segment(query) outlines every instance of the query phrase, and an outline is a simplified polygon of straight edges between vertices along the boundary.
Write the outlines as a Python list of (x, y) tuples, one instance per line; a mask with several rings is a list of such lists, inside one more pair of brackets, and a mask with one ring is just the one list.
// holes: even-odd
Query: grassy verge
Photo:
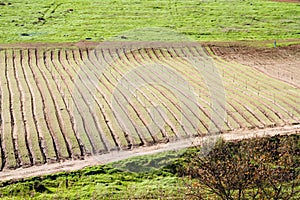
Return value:
[[(268, 182), (264, 183), (263, 190), (269, 192), (265, 194), (261, 192), (258, 197), (274, 197), (273, 190), (269, 184), (270, 180), (276, 186), (281, 187), (280, 195), (288, 195), (291, 189), (290, 185), (294, 183), (293, 189), (299, 192), (292, 196), (296, 200), (299, 196), (300, 187), (299, 172), (299, 154), (290, 154), (292, 150), (299, 153), (300, 143), (300, 135), (292, 135), (290, 136), (277, 136), (270, 138), (246, 140), (238, 142), (220, 142), (213, 151), (204, 158), (205, 163), (198, 159), (199, 149), (195, 148), (173, 152), (165, 152), (154, 155), (142, 156), (129, 159), (105, 165), (90, 167), (78, 171), (58, 173), (41, 177), (35, 177), (25, 180), (1, 182), (0, 195), (1, 199), (98, 199), (165, 199), (169, 198), (176, 199), (190, 199), (196, 196), (200, 198), (209, 198), (217, 199), (217, 195), (208, 189), (206, 183), (212, 184), (213, 189), (216, 179), (221, 179), (222, 186), (227, 193), (233, 197), (236, 197), (241, 186), (244, 186), (243, 192), (245, 199), (252, 199), (248, 196), (263, 188), (255, 186), (256, 181), (261, 181), (265, 178)], [(292, 170), (291, 165), (297, 174), (296, 178), (287, 177), (286, 171), (277, 171), (284, 169)], [(209, 170), (215, 170), (213, 174), (208, 171), (197, 171), (200, 168), (204, 169), (205, 164), (209, 164)], [(199, 177), (200, 173), (205, 173)], [(210, 179), (200, 179), (206, 177)], [(224, 170), (228, 172), (224, 174)], [(245, 174), (243, 170), (247, 170)]]
[[(174, 197), (183, 198), (184, 192), (183, 181), (177, 176), (163, 169), (159, 169), (158, 165), (165, 166), (166, 162), (171, 162), (174, 157), (178, 156), (178, 152), (170, 152), (156, 155), (139, 157), (118, 162), (107, 165), (96, 166), (87, 168), (79, 171), (59, 173), (42, 177), (34, 177), (26, 180), (13, 183), (9, 182), (2, 183), (0, 190), (0, 195), (1, 199), (87, 199), (129, 199), (133, 198), (146, 199)], [(144, 171), (142, 172), (133, 172), (135, 171)], [(155, 167), (152, 163), (156, 163)], [(142, 170), (137, 170), (139, 168)]]
[[(89, 1), (81, 0), (60, 0), (56, 1), (48, 0), (43, 1), (33, 0), (18, 0), (12, 1), (6, 0), (2, 0), (0, 7), (1, 11), (0, 32), (0, 43), (37, 42), (76, 42), (82, 40), (100, 41), (105, 40), (113, 36), (119, 35), (126, 31), (139, 28), (152, 27), (158, 27), (171, 29), (189, 36), (193, 39), (200, 41), (220, 41), (253, 40), (296, 39), (300, 37), (299, 27), (300, 21), (300, 5), (296, 3), (288, 3), (276, 2), (265, 0), (249, 0), (223, 1), (207, 0), (203, 1), (193, 0), (171, 0), (137, 1), (127, 0), (119, 1), (107, 0), (99, 1), (93, 0)], [(134, 32), (138, 35), (147, 35), (148, 29), (144, 29), (138, 32)], [(129, 37), (135, 37), (131, 33)]]

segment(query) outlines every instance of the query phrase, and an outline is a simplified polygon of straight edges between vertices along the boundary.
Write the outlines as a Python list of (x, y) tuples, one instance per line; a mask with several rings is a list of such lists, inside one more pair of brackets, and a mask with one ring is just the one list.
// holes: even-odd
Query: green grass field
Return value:
[(189, 36), (194, 40), (203, 41), (221, 41), (254, 40), (293, 39), (300, 38), (300, 5), (296, 3), (286, 3), (274, 2), (267, 0), (222, 0), (218, 1), (212, 0), (148, 0), (144, 1), (134, 0), (125, 0), (121, 1), (111, 0), (104, 0), (100, 1), (92, 0), (88, 1), (84, 0), (47, 0), (43, 1), (35, 0), (1, 0), (0, 11), (0, 43), (39, 42), (76, 42), (82, 40), (101, 41), (106, 40), (113, 36), (120, 35), (125, 31), (142, 28), (151, 27), (157, 27), (168, 28), (179, 32)]

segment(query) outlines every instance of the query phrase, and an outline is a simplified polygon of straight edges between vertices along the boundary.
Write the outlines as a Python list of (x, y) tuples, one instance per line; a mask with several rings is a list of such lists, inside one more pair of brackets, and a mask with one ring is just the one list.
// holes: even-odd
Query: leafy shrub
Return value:
[(276, 136), (271, 138), (247, 140), (238, 142), (228, 142), (220, 141), (212, 151), (206, 157), (201, 157), (199, 149), (194, 149), (186, 153), (182, 160), (176, 166), (176, 171), (181, 176), (187, 176), (195, 179), (191, 183), (187, 183), (189, 196), (201, 199), (206, 198), (208, 194), (213, 194), (222, 199), (298, 199), (300, 190), (300, 166), (299, 162), (300, 154), (300, 135), (292, 135), (290, 136)]

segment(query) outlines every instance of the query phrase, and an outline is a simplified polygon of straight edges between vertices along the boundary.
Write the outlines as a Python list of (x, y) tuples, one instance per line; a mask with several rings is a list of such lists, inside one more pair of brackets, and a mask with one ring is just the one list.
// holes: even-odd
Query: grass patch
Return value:
[(182, 155), (186, 150), (182, 149), (184, 150), (173, 151), (169, 151), (156, 154), (152, 155), (143, 156), (139, 156), (119, 161), (109, 164), (113, 167), (123, 171), (138, 172), (136, 173), (145, 172), (155, 172), (161, 168), (162, 168), (171, 164), (175, 161), (182, 156)]
[(4, 182), (0, 184), (0, 198), (3, 199), (87, 199), (127, 199), (134, 198), (151, 199), (161, 197), (167, 198), (170, 197), (184, 197), (184, 191), (183, 182), (180, 177), (168, 170), (162, 169), (167, 165), (173, 163), (175, 159), (184, 153), (180, 151), (171, 151), (169, 152), (164, 152), (153, 155), (141, 156), (116, 162), (106, 165), (90, 167), (78, 171), (57, 173), (40, 177), (33, 177), (25, 180)]
[[(7, 0), (2, 0), (0, 7), (1, 10), (0, 31), (1, 36), (0, 43), (37, 42), (74, 42), (82, 40), (100, 41), (105, 40), (113, 36), (119, 35), (128, 30), (137, 29), (148, 27), (156, 27), (167, 28), (184, 34), (195, 40), (202, 41), (219, 41), (250, 40), (297, 39), (300, 35), (299, 29), (300, 19), (300, 5), (295, 3), (288, 3), (276, 2), (265, 0), (246, 0), (226, 1), (204, 0), (206, 1), (193, 0), (181, 1), (183, 0), (142, 1), (122, 0), (124, 1), (107, 0), (99, 1), (93, 0), (89, 1), (81, 0), (63, 0), (53, 1), (47, 0), (43, 1), (33, 0), (17, 0), (12, 2)], [(147, 29), (143, 29), (144, 35), (147, 35)], [(131, 39), (125, 36), (121, 39)]]
[(1, 199), (84, 199), (120, 199), (136, 197), (143, 198), (151, 198), (161, 196), (175, 196), (177, 191), (183, 189), (180, 178), (170, 173), (164, 171), (148, 173), (138, 173), (122, 171), (116, 169), (108, 166), (96, 166), (74, 172), (64, 173), (60, 173), (43, 177), (36, 177), (12, 184), (5, 183), (3, 187), (0, 189)]

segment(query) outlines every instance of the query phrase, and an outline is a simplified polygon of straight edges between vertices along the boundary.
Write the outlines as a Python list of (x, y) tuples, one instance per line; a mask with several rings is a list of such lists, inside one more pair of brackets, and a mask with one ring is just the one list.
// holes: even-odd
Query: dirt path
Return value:
[[(65, 161), (61, 163), (47, 164), (39, 166), (35, 166), (27, 168), (21, 168), (14, 170), (5, 170), (0, 173), (0, 180), (5, 181), (15, 179), (15, 180), (20, 179), (26, 178), (34, 176), (40, 176), (59, 172), (68, 171), (78, 170), (86, 167), (95, 165), (104, 164), (136, 156), (147, 155), (162, 152), (164, 151), (177, 150), (201, 144), (204, 141), (212, 137), (213, 136), (207, 136), (201, 138), (187, 139), (165, 144), (160, 144), (149, 147), (145, 147), (137, 148), (133, 150), (123, 151), (117, 151), (106, 154), (95, 156), (88, 157), (84, 160)], [(252, 130), (236, 132), (228, 133), (220, 135), (224, 140), (229, 141), (246, 139), (260, 137), (268, 137), (276, 135), (300, 134), (300, 125), (296, 125), (294, 126), (287, 126), (283, 127)]]

